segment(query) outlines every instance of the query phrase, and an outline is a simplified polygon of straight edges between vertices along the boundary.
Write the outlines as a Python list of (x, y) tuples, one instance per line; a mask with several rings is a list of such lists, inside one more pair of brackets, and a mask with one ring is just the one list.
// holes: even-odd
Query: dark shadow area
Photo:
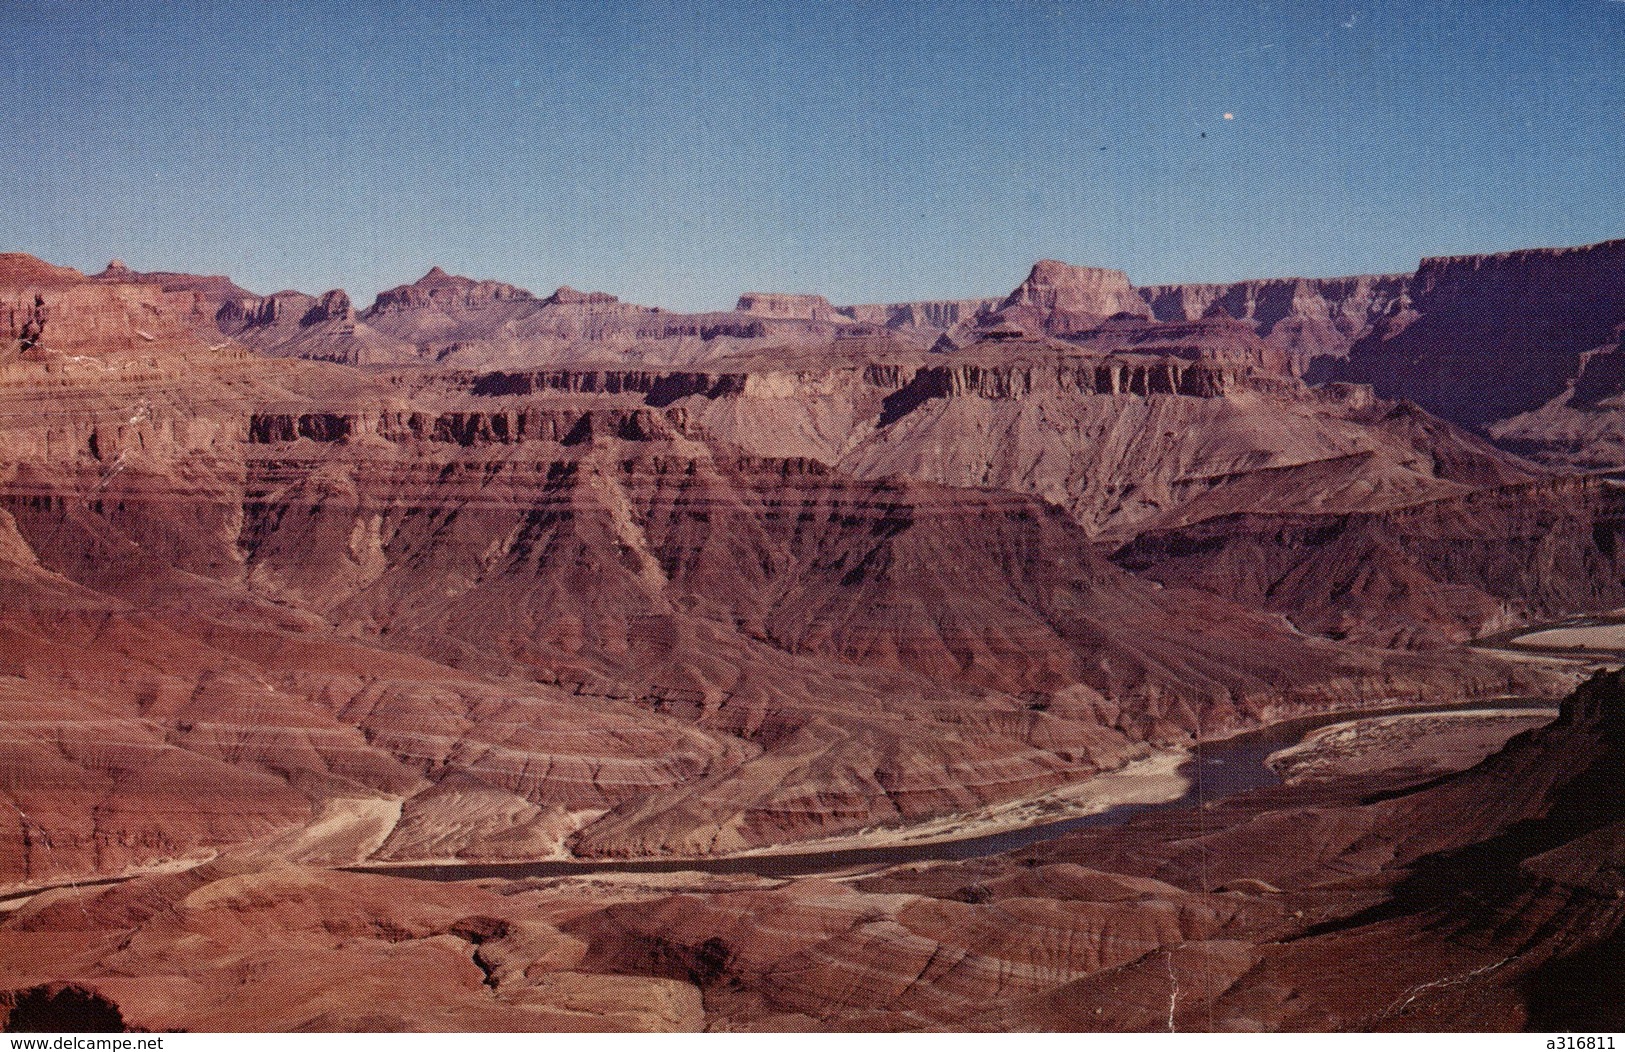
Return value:
[(945, 397), (948, 392), (948, 371), (941, 369), (921, 369), (908, 384), (884, 398), (879, 423), (879, 427), (885, 427), (908, 414), (930, 399)]
[(1625, 1031), (1625, 948), (1625, 938), (1617, 934), (1604, 942), (1587, 950), (1558, 959), (1537, 969), (1520, 984), (1529, 1013), (1528, 1029), (1535, 1032), (1593, 1031)]
[(3, 1029), (11, 1033), (41, 1033), (123, 1032), (126, 1028), (119, 1008), (114, 1002), (91, 990), (73, 984), (51, 983), (14, 993), (15, 1000)]

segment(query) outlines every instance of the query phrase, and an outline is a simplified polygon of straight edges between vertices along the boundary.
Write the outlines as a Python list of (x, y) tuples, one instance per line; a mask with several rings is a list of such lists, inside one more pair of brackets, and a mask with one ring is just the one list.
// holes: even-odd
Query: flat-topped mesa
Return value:
[(770, 318), (835, 323), (850, 323), (856, 319), (836, 308), (825, 296), (816, 294), (746, 292), (739, 297), (735, 309), (739, 312)]
[(490, 280), (477, 281), (466, 277), (449, 274), (436, 265), (422, 278), (411, 284), (398, 286), (380, 293), (365, 315), (371, 316), (386, 312), (428, 307), (449, 308), (476, 308), (496, 301), (515, 300), (532, 300), (536, 298), (530, 291), (513, 285)]
[(999, 304), (996, 314), (1002, 320), (1055, 333), (1074, 331), (1114, 316), (1149, 318), (1150, 310), (1122, 271), (1073, 265), (1053, 260), (1041, 260), (1033, 266), (1027, 278)]
[(619, 297), (599, 291), (581, 292), (567, 285), (561, 287), (541, 302), (546, 306), (595, 306), (619, 304)]
[(121, 259), (112, 259), (101, 273), (91, 276), (90, 280), (98, 282), (155, 285), (168, 292), (188, 292), (201, 294), (204, 299), (216, 307), (231, 300), (257, 298), (254, 293), (240, 286), (224, 275), (202, 275), (167, 271), (143, 272), (132, 269)]
[(197, 344), (195, 327), (206, 324), (214, 311), (201, 293), (183, 290), (173, 291), (145, 283), (96, 281), (71, 268), (57, 267), (22, 253), (0, 254), (0, 355), (19, 354), (44, 361), (52, 354), (91, 354)]
[[(1625, 239), (1585, 246), (1423, 259), (1414, 274), (1268, 279), (1221, 284), (1171, 284), (1138, 289), (1158, 320), (1190, 320), (1216, 305), (1252, 324), (1265, 341), (1290, 355), (1296, 372), (1313, 382), (1338, 378), (1376, 384), (1383, 396), (1412, 398), (1454, 420), (1475, 425), (1529, 409), (1557, 396), (1574, 376), (1580, 354), (1610, 341), (1613, 327), (1625, 319)], [(1504, 378), (1516, 369), (1529, 382), (1506, 384)]]
[(1603, 316), (1589, 318), (1588, 331), (1599, 333), (1599, 342), (1625, 318), (1625, 238), (1585, 246), (1521, 250), (1494, 254), (1432, 257), (1423, 259), (1413, 278), (1413, 297), (1418, 312), (1451, 310), (1479, 315), (1485, 307), (1509, 307), (1531, 301), (1545, 305), (1566, 306), (1578, 314), (1594, 306)]

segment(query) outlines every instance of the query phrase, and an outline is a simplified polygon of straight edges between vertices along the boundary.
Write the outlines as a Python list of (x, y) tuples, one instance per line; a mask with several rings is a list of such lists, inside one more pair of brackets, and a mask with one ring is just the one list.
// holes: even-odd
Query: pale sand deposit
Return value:
[(1178, 770), (1191, 756), (1186, 749), (1155, 752), (1120, 769), (1036, 796), (990, 805), (985, 808), (898, 827), (876, 827), (841, 836), (774, 846), (740, 853), (736, 857), (815, 853), (821, 851), (902, 846), (965, 840), (1096, 814), (1122, 804), (1153, 804), (1176, 800), (1185, 794), (1191, 784)]
[(1506, 661), (1539, 666), (1570, 677), (1570, 689), (1596, 670), (1607, 667), (1608, 662), (1576, 652), (1571, 656), (1560, 656), (1553, 654), (1495, 647), (1479, 647), (1481, 651)]
[(1519, 646), (1540, 648), (1602, 650), (1625, 650), (1625, 624), (1606, 624), (1600, 625), (1557, 628), (1536, 631), (1515, 638), (1512, 642)]
[[(889, 847), (965, 840), (1095, 814), (1121, 804), (1166, 802), (1183, 796), (1189, 784), (1177, 771), (1190, 755), (1182, 749), (1154, 753), (1127, 766), (1048, 793), (902, 827), (874, 828), (839, 837), (786, 844), (735, 855), (717, 855), (693, 860), (699, 862), (724, 858), (814, 854), (826, 851)], [(368, 857), (382, 845), (401, 816), (401, 800), (387, 798), (350, 798), (329, 801), (309, 824), (222, 853), (242, 861), (277, 860), (301, 864), (387, 871), (409, 865), (480, 865), (494, 860), (482, 857), (437, 857), (373, 861)], [(216, 856), (127, 871), (112, 879), (183, 870)], [(529, 859), (497, 858), (498, 862), (547, 861), (599, 862), (604, 860), (578, 859), (561, 849)], [(667, 878), (639, 873), (637, 880), (658, 888)], [(22, 906), (28, 898), (0, 902), (0, 914)], [(583, 820), (602, 813), (594, 811), (571, 816)]]
[(0, 889), (0, 917), (8, 914), (35, 900), (40, 895), (65, 890), (73, 894), (84, 889), (96, 888), (143, 876), (157, 876), (183, 872), (208, 863), (218, 857), (217, 851), (206, 849), (188, 855), (143, 866), (131, 867), (113, 876), (86, 876), (76, 880), (65, 880), (49, 883), (37, 882), (3, 885)]
[(242, 857), (272, 857), (308, 865), (339, 866), (360, 862), (378, 850), (401, 817), (402, 803), (399, 798), (336, 798), (325, 801), (315, 819), (306, 825), (233, 850), (229, 854)]
[(1371, 717), (1328, 725), (1308, 733), (1301, 742), (1270, 754), (1265, 763), (1289, 784), (1330, 780), (1348, 776), (1407, 770), (1424, 776), (1467, 769), (1502, 747), (1513, 735), (1548, 723), (1557, 716), (1557, 708), (1543, 709), (1486, 709)]
[[(835, 837), (789, 843), (742, 852), (695, 857), (691, 861), (706, 862), (730, 858), (795, 856), (854, 849), (883, 848), (966, 840), (1099, 813), (1121, 804), (1151, 804), (1172, 801), (1184, 795), (1191, 783), (1178, 770), (1191, 756), (1186, 749), (1159, 751), (1123, 767), (1043, 794), (903, 826), (874, 827)], [(387, 862), (368, 861), (352, 867), (386, 872), (404, 866), (481, 864), (479, 859), (444, 857), (425, 859), (391, 859)], [(577, 858), (564, 854), (553, 854), (530, 861), (576, 861), (599, 864), (610, 860)], [(660, 862), (679, 862), (685, 860), (677, 856), (661, 856)]]

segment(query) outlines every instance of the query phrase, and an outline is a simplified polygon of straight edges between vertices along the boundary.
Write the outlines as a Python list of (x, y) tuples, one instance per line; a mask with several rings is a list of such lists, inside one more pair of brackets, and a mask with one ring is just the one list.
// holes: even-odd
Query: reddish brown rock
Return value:
[(1482, 256), (1425, 259), (1411, 282), (1410, 309), (1393, 315), (1352, 347), (1347, 362), (1336, 368), (1338, 378), (1373, 384), (1380, 394), (1407, 398), (1446, 418), (1478, 427), (1536, 408), (1559, 396), (1579, 373), (1582, 353), (1618, 342), (1618, 327), (1625, 322), (1625, 240), (1569, 249), (1541, 249)]
[[(578, 969), (584, 946), (543, 920), (535, 909), (460, 885), (422, 886), (381, 877), (318, 871), (217, 865), (178, 876), (137, 881), (111, 890), (57, 893), (37, 899), (6, 922), (1, 981), (23, 987), (38, 973), (95, 975), (90, 987), (117, 1006), (130, 1027), (154, 1030), (250, 1031), (374, 1031), (693, 1030), (702, 1023), (698, 992), (686, 983), (588, 973)], [(104, 932), (120, 931), (122, 946), (110, 953), (98, 947)], [(51, 961), (12, 956), (24, 946), (54, 954)], [(240, 994), (249, 981), (257, 992), (251, 999)]]
[(1008, 323), (1019, 325), (1027, 323), (1042, 331), (1059, 333), (1075, 331), (1092, 323), (1118, 315), (1146, 317), (1151, 313), (1121, 271), (1073, 265), (1045, 259), (1035, 264), (1027, 277), (998, 307), (994, 316)]
[[(1085, 832), (1009, 857), (921, 864), (850, 881), (649, 875), (433, 885), (333, 868), (383, 861), (705, 856), (951, 818), (1080, 783), (1158, 750), (1331, 709), (1548, 690), (1557, 676), (1447, 644), (1494, 625), (1619, 602), (1615, 503), (1604, 479), (1553, 478), (1418, 408), (1348, 385), (1307, 388), (1263, 325), (1265, 296), (1234, 311), (1217, 297), (1193, 317), (1152, 321), (1121, 274), (1042, 264), (1001, 313), (961, 312), (940, 355), (923, 349), (941, 328), (801, 303), (683, 316), (564, 289), (547, 298), (434, 272), (359, 315), (343, 292), (229, 300), (209, 315), (211, 279), (142, 281), (117, 268), (95, 279), (11, 257), (0, 272), (20, 353), (0, 364), (0, 697), (9, 715), (0, 783), (0, 873), (11, 890), (131, 876), (115, 886), (46, 890), (0, 924), (0, 990), (76, 985), (149, 1028), (1126, 1028), (1513, 1025), (1532, 1019), (1529, 993), (1617, 945), (1617, 682), (1594, 683), (1549, 727), (1459, 777), (1416, 763), (1347, 765), (1339, 776)], [(1608, 401), (1611, 344), (1586, 359), (1581, 400)], [(198, 339), (200, 317), (246, 347)], [(252, 978), (268, 993), (245, 1009), (239, 987)], [(952, 309), (898, 314), (940, 323)]]
[(534, 299), (533, 294), (519, 287), (496, 281), (480, 281), (450, 274), (436, 266), (415, 283), (404, 285), (379, 293), (369, 313), (378, 314), (386, 312), (429, 307), (447, 310), (474, 308), (500, 301)]
[(190, 292), (201, 293), (209, 304), (218, 309), (221, 304), (238, 300), (254, 298), (254, 294), (239, 286), (228, 277), (219, 275), (197, 275), (174, 272), (141, 272), (133, 270), (116, 258), (91, 280), (116, 283), (134, 283), (156, 285), (168, 292)]
[(1350, 347), (1387, 316), (1409, 310), (1411, 281), (1409, 274), (1336, 278), (1292, 278), (1245, 281), (1228, 284), (1181, 284), (1143, 287), (1138, 290), (1158, 321), (1192, 321), (1206, 316), (1215, 308), (1250, 325), (1269, 345), (1287, 355), (1296, 373), (1317, 381), (1326, 378), (1335, 361), (1346, 357)]
[[(289, 806), (241, 830), (201, 817), (187, 837), (113, 855), (120, 867), (176, 858), (206, 844), (268, 839), (290, 857), (342, 860), (372, 853), (512, 857), (516, 843), (602, 854), (713, 853), (900, 823), (1045, 791), (1127, 761), (1144, 746), (1290, 712), (1357, 702), (1363, 692), (1419, 696), (1506, 683), (1492, 661), (1429, 662), (1302, 642), (1277, 624), (1201, 594), (1155, 591), (1100, 559), (1086, 530), (1031, 495), (896, 479), (902, 472), (874, 463), (863, 478), (805, 457), (747, 454), (717, 434), (768, 442), (773, 412), (847, 412), (881, 443), (929, 444), (920, 407), (883, 425), (887, 399), (909, 383), (885, 362), (739, 363), (737, 373), (576, 370), (489, 375), (362, 372), (320, 363), (198, 355), (144, 372), (64, 372), (47, 407), (9, 416), (5, 441), (20, 459), (4, 490), (20, 544), (45, 571), (95, 593), (93, 608), (133, 604), (175, 634), (171, 647), (200, 649), (153, 682), (190, 700), (158, 717), (168, 744), (289, 785)], [(1075, 395), (1141, 429), (1125, 408), (1160, 395), (1094, 391), (1120, 352), (1069, 350), (1024, 365), (955, 360), (934, 403), (1029, 413)], [(140, 710), (135, 674), (117, 662), (91, 687)], [(1168, 353), (1139, 355), (1143, 377), (1221, 366)], [(302, 305), (313, 330), (348, 323), (342, 297)], [(65, 654), (29, 672), (41, 684), (78, 676)], [(71, 872), (92, 864), (97, 831), (78, 831)], [(1170, 407), (1224, 405), (1223, 396), (1169, 394)], [(222, 653), (243, 664), (230, 677), (205, 674)], [(136, 803), (119, 828), (145, 828)], [(808, 429), (833, 436), (837, 414)], [(530, 684), (504, 692), (492, 675)], [(37, 399), (26, 383), (6, 397)]]
[[(14, 990), (79, 988), (116, 1007), (127, 1024), (152, 1029), (567, 1029), (866, 1030), (1359, 1031), (1607, 1027), (1617, 1021), (1615, 952), (1620, 932), (1620, 677), (1612, 674), (1585, 685), (1549, 727), (1523, 734), (1474, 769), (1418, 785), (1374, 779), (1278, 789), (1071, 835), (1006, 856), (903, 866), (853, 879), (663, 876), (443, 883), (229, 861), (104, 888), (66, 889), (39, 896), (0, 922), (0, 984)], [(238, 991), (251, 976), (260, 994), (246, 1003)]]
[(402, 364), (420, 361), (419, 349), (387, 335), (360, 320), (347, 294), (342, 290), (332, 290), (318, 297), (288, 290), (265, 298), (228, 301), (217, 312), (216, 323), (222, 332), (263, 354), (336, 362), (353, 365)]
[(891, 304), (872, 304), (843, 307), (838, 309), (862, 323), (883, 325), (891, 329), (947, 329), (959, 324), (973, 321), (977, 316), (995, 309), (1001, 301), (998, 297), (969, 299), (916, 301)]
[(1609, 609), (1625, 603), (1625, 568), (1619, 564), (1621, 507), (1617, 489), (1602, 480), (1571, 477), (1478, 490), (1390, 511), (1337, 514), (1235, 512), (1203, 521), (1145, 532), (1116, 553), (1120, 564), (1168, 583), (1212, 589), (1284, 613), (1304, 632), (1383, 645), (1446, 646), (1567, 611)]
[(22, 356), (34, 361), (53, 361), (74, 354), (101, 357), (196, 346), (214, 311), (205, 292), (136, 282), (92, 280), (69, 268), (55, 267), (23, 254), (0, 254), (0, 349), (7, 359)]
[(740, 296), (735, 309), (742, 313), (760, 315), (773, 318), (802, 319), (824, 322), (846, 322), (854, 320), (850, 316), (839, 311), (822, 295), (806, 294), (747, 292)]

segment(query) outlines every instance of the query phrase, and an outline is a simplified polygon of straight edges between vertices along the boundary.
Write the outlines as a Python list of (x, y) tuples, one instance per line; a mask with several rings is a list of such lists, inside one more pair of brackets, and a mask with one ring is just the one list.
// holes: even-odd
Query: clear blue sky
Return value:
[(253, 290), (347, 288), (360, 302), (435, 265), (545, 291), (564, 283), (676, 308), (724, 308), (744, 289), (820, 290), (840, 302), (1004, 293), (1042, 256), (1126, 269), (1137, 283), (1410, 270), (1421, 255), (1584, 243), (1625, 234), (1625, 3), (1620, 0), (1348, 0), (1232, 0), (691, 3), (174, 3), (0, 0), (6, 67), (0, 74), (0, 245), (89, 270), (118, 255), (135, 267), (229, 274)]

